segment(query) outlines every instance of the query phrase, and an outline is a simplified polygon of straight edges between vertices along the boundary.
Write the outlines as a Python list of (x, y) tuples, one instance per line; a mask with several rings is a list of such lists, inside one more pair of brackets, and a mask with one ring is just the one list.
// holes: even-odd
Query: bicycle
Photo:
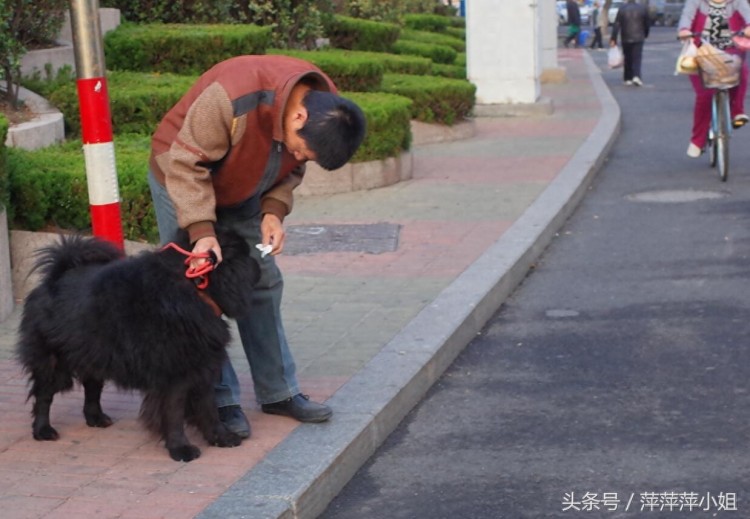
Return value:
[[(698, 72), (704, 87), (713, 90), (711, 102), (711, 123), (708, 131), (707, 146), (709, 153), (709, 160), (711, 167), (716, 167), (721, 181), (726, 182), (729, 174), (729, 141), (733, 127), (730, 106), (729, 90), (739, 84), (743, 60), (739, 56), (727, 53), (710, 46), (713, 51), (698, 53), (695, 57), (698, 64)], [(732, 34), (732, 45), (740, 47), (737, 39), (741, 37), (742, 31)], [(700, 34), (692, 34), (686, 38), (700, 37)]]
[(721, 181), (727, 181), (729, 170), (729, 140), (732, 130), (729, 96), (728, 90), (732, 86), (724, 88), (719, 88), (715, 89), (712, 99), (711, 108), (712, 112), (711, 123), (708, 134), (707, 145), (709, 153), (709, 162), (712, 167), (716, 167)]

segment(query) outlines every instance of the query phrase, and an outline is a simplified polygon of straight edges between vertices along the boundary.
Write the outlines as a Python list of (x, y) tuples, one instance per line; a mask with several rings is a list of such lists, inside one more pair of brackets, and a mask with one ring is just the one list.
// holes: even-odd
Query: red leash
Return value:
[[(204, 253), (196, 253), (183, 249), (173, 242), (170, 242), (160, 249), (165, 250), (171, 248), (186, 256), (184, 263), (187, 267), (185, 275), (188, 279), (192, 279), (196, 281), (196, 287), (201, 290), (205, 289), (208, 285), (209, 281), (208, 274), (215, 269), (216, 263), (216, 255), (211, 251)], [(189, 266), (192, 260), (198, 258), (208, 259), (208, 261), (196, 268)]]

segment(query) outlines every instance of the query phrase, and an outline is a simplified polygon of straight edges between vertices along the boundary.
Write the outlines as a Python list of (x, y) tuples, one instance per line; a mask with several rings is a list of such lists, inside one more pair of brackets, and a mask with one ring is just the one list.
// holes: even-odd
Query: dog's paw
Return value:
[(172, 459), (176, 461), (180, 461), (189, 462), (200, 457), (201, 453), (200, 449), (195, 446), (187, 444), (181, 446), (168, 449), (170, 455)]
[(38, 429), (33, 429), (33, 436), (35, 440), (42, 441), (54, 441), (59, 439), (59, 434), (52, 426), (48, 425), (44, 425)]
[(210, 443), (215, 446), (223, 448), (235, 447), (240, 445), (244, 439), (242, 437), (232, 432), (228, 431), (224, 431), (216, 436)]
[(113, 421), (107, 414), (103, 413), (92, 413), (90, 414), (85, 414), (86, 424), (90, 427), (106, 428), (112, 425)]

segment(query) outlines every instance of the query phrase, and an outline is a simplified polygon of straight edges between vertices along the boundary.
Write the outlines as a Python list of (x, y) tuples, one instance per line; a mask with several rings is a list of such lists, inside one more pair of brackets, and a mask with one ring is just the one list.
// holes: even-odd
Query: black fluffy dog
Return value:
[[(197, 426), (209, 444), (224, 447), (238, 446), (242, 440), (219, 422), (212, 385), (218, 380), (230, 338), (228, 326), (216, 310), (216, 305), (230, 318), (249, 312), (248, 290), (258, 279), (260, 268), (250, 256), (248, 244), (236, 234), (218, 231), (224, 261), (208, 276), (208, 285), (201, 294), (194, 281), (186, 277), (185, 255), (171, 247), (126, 258), (113, 245), (95, 238), (63, 237), (59, 244), (40, 250), (36, 267), (42, 274), (42, 282), (27, 296), (19, 331), (18, 356), (30, 378), (29, 398), (33, 398), (33, 437), (38, 440), (57, 440), (59, 433), (50, 425), (49, 414), (54, 394), (72, 389), (74, 377), (84, 388), (85, 398), (83, 412), (88, 426), (109, 427), (113, 420), (102, 411), (100, 398), (104, 382), (110, 380), (120, 388), (139, 390), (144, 394), (140, 416), (146, 427), (163, 438), (173, 460), (190, 461), (200, 456), (200, 449), (189, 443), (184, 430), (185, 421)], [(187, 250), (191, 247), (183, 239), (178, 245)]]

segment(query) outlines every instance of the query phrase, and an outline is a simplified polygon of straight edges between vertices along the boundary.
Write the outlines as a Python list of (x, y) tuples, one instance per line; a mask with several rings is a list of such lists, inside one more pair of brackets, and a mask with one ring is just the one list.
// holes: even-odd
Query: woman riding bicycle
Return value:
[[(750, 121), (744, 110), (744, 99), (747, 88), (748, 70), (744, 58), (745, 52), (732, 45), (732, 35), (741, 30), (746, 37), (750, 37), (750, 5), (747, 0), (687, 0), (678, 24), (680, 38), (687, 38), (694, 34), (700, 34), (703, 40), (728, 53), (740, 55), (743, 60), (739, 84), (729, 90), (732, 124), (736, 129)], [(696, 94), (693, 118), (692, 136), (686, 154), (693, 158), (699, 157), (704, 149), (711, 120), (711, 108), (712, 90), (704, 87), (698, 74), (689, 76)]]

